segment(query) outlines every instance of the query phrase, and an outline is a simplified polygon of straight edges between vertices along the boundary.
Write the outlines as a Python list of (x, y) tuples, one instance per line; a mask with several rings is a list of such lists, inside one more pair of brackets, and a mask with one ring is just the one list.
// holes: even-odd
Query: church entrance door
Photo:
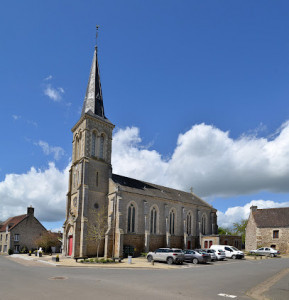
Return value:
[(71, 256), (72, 255), (73, 243), (73, 236), (71, 235), (69, 236), (68, 245), (68, 256)]

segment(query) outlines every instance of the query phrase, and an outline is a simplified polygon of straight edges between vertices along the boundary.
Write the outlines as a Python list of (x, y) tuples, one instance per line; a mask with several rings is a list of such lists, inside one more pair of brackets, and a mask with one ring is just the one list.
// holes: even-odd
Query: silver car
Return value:
[(198, 249), (199, 250), (184, 250), (185, 261), (187, 262), (191, 262), (194, 264), (202, 263), (206, 263), (211, 261), (211, 258), (209, 254), (203, 251)]
[(156, 249), (154, 252), (150, 252), (147, 254), (147, 258), (148, 262), (151, 262), (152, 260), (157, 261), (161, 261), (166, 262), (169, 264), (174, 264), (172, 263), (179, 264), (183, 264), (184, 259), (185, 257), (182, 250), (181, 249), (173, 248), (158, 248), (160, 249)]
[(264, 255), (274, 257), (280, 254), (280, 252), (279, 251), (269, 247), (262, 247), (256, 250), (251, 250), (250, 252), (251, 254)]
[(215, 250), (211, 249), (202, 249), (211, 256), (211, 261), (216, 261), (217, 260), (217, 256)]
[(226, 259), (226, 255), (224, 251), (219, 249), (220, 250), (210, 249), (205, 249), (209, 251), (213, 251), (215, 253), (216, 259), (217, 260), (222, 260)]

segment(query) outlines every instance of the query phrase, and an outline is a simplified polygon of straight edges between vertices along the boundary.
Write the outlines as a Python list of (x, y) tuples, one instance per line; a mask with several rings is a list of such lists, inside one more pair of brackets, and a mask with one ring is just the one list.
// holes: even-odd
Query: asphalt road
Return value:
[[(35, 265), (24, 262), (20, 264), (6, 257), (0, 255), (0, 300), (68, 299), (70, 300), (103, 299), (207, 299), (218, 299), (227, 298), (217, 294), (224, 294), (238, 296), (234, 299), (250, 299), (246, 294), (246, 292), (289, 266), (289, 259), (282, 258), (257, 260), (231, 260), (205, 265), (195, 265), (181, 266), (177, 269), (162, 270), (130, 269), (77, 268), (67, 267), (58, 267), (40, 264)], [(275, 284), (266, 294), (275, 299), (275, 295), (280, 296), (276, 299), (289, 299), (289, 286), (287, 290), (289, 275)]]

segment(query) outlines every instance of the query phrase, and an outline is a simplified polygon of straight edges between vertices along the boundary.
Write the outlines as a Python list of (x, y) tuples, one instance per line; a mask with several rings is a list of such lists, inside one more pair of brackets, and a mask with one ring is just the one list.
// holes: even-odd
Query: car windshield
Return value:
[(172, 252), (178, 253), (182, 253), (182, 250), (180, 249), (172, 249)]
[(240, 250), (234, 247), (230, 247), (235, 251), (239, 251)]

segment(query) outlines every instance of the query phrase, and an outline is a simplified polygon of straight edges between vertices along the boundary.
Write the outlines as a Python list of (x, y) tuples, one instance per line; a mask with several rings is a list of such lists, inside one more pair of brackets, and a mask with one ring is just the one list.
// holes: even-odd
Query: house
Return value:
[(15, 252), (13, 253), (18, 253), (24, 248), (31, 249), (36, 247), (34, 241), (47, 231), (42, 224), (34, 217), (34, 207), (27, 207), (27, 214), (12, 217), (3, 222), (0, 226), (0, 253), (8, 253), (9, 248)]
[(87, 239), (89, 229), (94, 222), (95, 211), (103, 209), (107, 212), (107, 231), (100, 247), (100, 254), (109, 257), (123, 257), (123, 249), (133, 249), (136, 254), (153, 250), (159, 247), (173, 247), (193, 249), (200, 246), (200, 235), (210, 235), (218, 233), (216, 209), (203, 200), (195, 194), (124, 176), (117, 174), (113, 174), (111, 162), (112, 142), (112, 132), (115, 126), (105, 116), (98, 62), (98, 49), (96, 45), (95, 49), (86, 93), (80, 118), (72, 129), (73, 137), (72, 163), (69, 174), (69, 184), (67, 196), (66, 217), (63, 233), (63, 254), (74, 257), (92, 256), (96, 254), (97, 244)]
[(257, 206), (251, 206), (250, 210), (251, 209), (246, 229), (246, 233), (245, 242), (246, 251), (254, 250), (260, 247), (271, 247), (276, 249), (283, 253), (289, 252), (289, 207), (278, 208), (262, 209), (258, 209)]

